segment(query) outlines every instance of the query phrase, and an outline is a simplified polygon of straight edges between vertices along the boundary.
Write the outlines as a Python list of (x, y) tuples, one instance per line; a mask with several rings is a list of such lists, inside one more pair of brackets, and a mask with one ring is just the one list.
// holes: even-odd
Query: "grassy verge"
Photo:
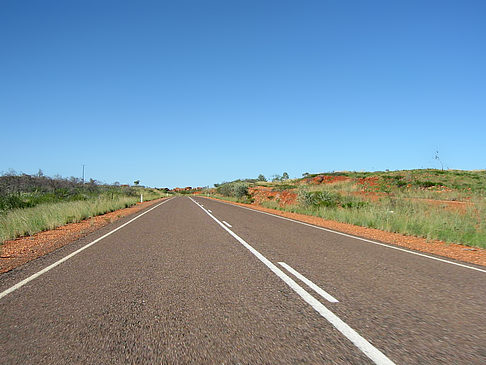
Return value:
[(392, 205), (385, 202), (380, 202), (360, 208), (336, 208), (322, 207), (316, 208), (297, 205), (280, 207), (276, 202), (265, 202), (261, 205), (269, 208), (316, 216), (331, 220), (393, 232), (421, 237), (428, 239), (438, 239), (446, 242), (462, 244), (475, 247), (486, 248), (486, 217), (484, 204), (480, 207), (471, 208), (461, 214), (423, 203), (410, 201), (397, 201)]
[[(85, 200), (40, 204), (30, 208), (22, 208), (9, 210), (4, 214), (0, 215), (0, 242), (23, 236), (34, 234), (41, 231), (52, 229), (68, 223), (78, 222), (87, 218), (135, 205), (140, 200), (140, 196), (126, 196), (103, 194), (103, 195)], [(145, 201), (156, 199), (163, 196), (160, 192), (150, 189), (139, 189), (139, 192), (143, 192)]]
[[(325, 219), (367, 227), (374, 228), (386, 231), (421, 237), (428, 239), (438, 239), (446, 242), (462, 244), (475, 247), (486, 248), (486, 203), (483, 198), (477, 200), (463, 212), (459, 213), (452, 210), (446, 209), (442, 206), (432, 206), (424, 202), (405, 199), (395, 199), (383, 198), (378, 201), (362, 205), (355, 205), (350, 207), (334, 206), (307, 206), (300, 203), (293, 205), (282, 206), (276, 201), (266, 201), (262, 203), (263, 207), (308, 215), (317, 216)], [(239, 202), (243, 201), (230, 197), (224, 197), (214, 194), (210, 196), (220, 199)]]
[(314, 174), (304, 174), (303, 178), (281, 181), (263, 182), (249, 179), (215, 184), (216, 189), (206, 189), (206, 192), (217, 198), (245, 203), (257, 200), (264, 207), (321, 217), (325, 219), (392, 232), (472, 246), (486, 248), (486, 170), (450, 170), (422, 169), (413, 170), (362, 172), (352, 172), (348, 171)]

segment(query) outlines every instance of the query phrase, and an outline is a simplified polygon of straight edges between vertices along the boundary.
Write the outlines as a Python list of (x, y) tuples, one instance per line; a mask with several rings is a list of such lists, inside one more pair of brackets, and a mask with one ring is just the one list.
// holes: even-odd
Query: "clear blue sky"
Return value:
[(85, 163), (87, 177), (109, 182), (130, 183), (137, 179), (149, 186), (203, 186), (227, 180), (288, 172), (294, 178), (305, 172), (348, 170), (372, 170), (441, 167), (433, 157), (437, 148), (445, 167), (461, 169), (486, 169), (486, 1), (371, 1), (322, 0), (318, 1), (45, 1), (5, 1), (0, 2), (0, 113), (1, 135), (0, 171), (11, 169), (34, 174), (40, 167), (47, 175), (80, 176)]

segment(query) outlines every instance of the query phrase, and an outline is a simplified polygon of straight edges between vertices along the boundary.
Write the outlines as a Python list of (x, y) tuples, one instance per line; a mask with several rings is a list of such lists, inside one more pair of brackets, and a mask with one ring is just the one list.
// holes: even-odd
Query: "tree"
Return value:
[(135, 180), (134, 183), (137, 187), (140, 183), (140, 180)]
[(304, 177), (308, 177), (310, 174), (307, 172), (305, 172), (301, 175)]
[(289, 176), (287, 172), (284, 172), (282, 176), (282, 180), (288, 180), (289, 178)]
[(274, 182), (282, 181), (282, 177), (280, 175), (276, 174), (277, 175), (273, 175), (272, 180)]
[(259, 181), (267, 181), (267, 180), (263, 174), (260, 174), (257, 179)]

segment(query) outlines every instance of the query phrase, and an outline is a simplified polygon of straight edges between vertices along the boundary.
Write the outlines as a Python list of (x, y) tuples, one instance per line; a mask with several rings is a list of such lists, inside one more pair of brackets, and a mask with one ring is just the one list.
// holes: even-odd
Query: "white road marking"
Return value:
[(227, 226), (231, 228), (233, 227), (230, 225), (230, 224), (223, 220), (222, 222)]
[(36, 273), (23, 280), (11, 287), (0, 293), (0, 299), (9, 294), (20, 288), (26, 284), (64, 262), (103, 239), (144, 215), (163, 204), (173, 199), (173, 197), (160, 203), (142, 213), (125, 223), (104, 235), (84, 246), (61, 259), (48, 266)]
[(219, 225), (253, 254), (292, 289), (306, 302), (310, 305), (323, 317), (327, 320), (357, 347), (370, 359), (377, 364), (394, 364), (392, 361), (354, 330), (298, 284), (275, 265), (266, 258), (245, 241), (232, 231), (205, 209), (198, 204), (195, 200), (190, 197), (189, 198), (195, 203)]
[(314, 225), (289, 218), (266, 212), (257, 210), (250, 208), (229, 203), (223, 201), (217, 200), (220, 203), (236, 207), (271, 216), (303, 225), (322, 230), (340, 235), (374, 244), (412, 254), (442, 262), (478, 271), (486, 273), (486, 270), (451, 261), (431, 256), (421, 253), (417, 252), (375, 241), (356, 236)]
[(303, 282), (309, 287), (315, 291), (315, 292), (328, 301), (334, 303), (340, 302), (317, 285), (298, 272), (287, 264), (283, 262), (278, 262), (279, 264), (296, 277)]

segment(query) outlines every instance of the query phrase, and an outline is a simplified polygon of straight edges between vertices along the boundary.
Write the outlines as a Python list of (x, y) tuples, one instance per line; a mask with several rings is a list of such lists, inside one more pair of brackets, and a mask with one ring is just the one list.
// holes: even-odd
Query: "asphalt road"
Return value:
[(0, 276), (0, 364), (131, 363), (189, 363), (252, 364), (256, 363), (417, 364), (486, 364), (486, 268), (470, 265), (461, 266), (406, 252), (251, 210), (204, 198), (176, 197), (135, 216), (125, 218), (55, 252)]

